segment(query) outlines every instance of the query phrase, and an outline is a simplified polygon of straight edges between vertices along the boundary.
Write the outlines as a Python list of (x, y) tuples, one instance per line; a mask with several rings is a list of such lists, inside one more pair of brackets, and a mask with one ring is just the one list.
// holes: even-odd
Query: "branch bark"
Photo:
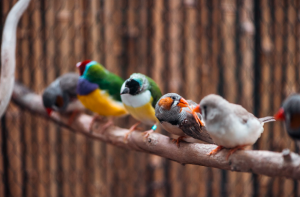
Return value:
[(19, 0), (14, 6), (11, 10), (8, 15), (4, 26), (2, 38), (1, 55), (1, 67), (0, 90), (0, 117), (2, 117), (10, 101), (13, 90), (15, 78), (15, 60), (16, 38), (16, 33), (17, 25), (21, 16), (27, 8), (31, 0)]
[(243, 172), (250, 172), (270, 176), (280, 176), (295, 179), (300, 179), (300, 155), (286, 151), (279, 153), (268, 151), (260, 151), (254, 150), (238, 151), (231, 156), (228, 161), (226, 160), (227, 150), (223, 150), (214, 156), (206, 156), (212, 149), (216, 148), (216, 145), (195, 143), (186, 143), (182, 142), (180, 148), (171, 142), (170, 138), (166, 136), (157, 133), (151, 134), (149, 138), (145, 140), (142, 132), (133, 132), (129, 137), (127, 143), (123, 142), (124, 134), (129, 130), (113, 126), (109, 127), (105, 131), (101, 131), (101, 126), (106, 123), (102, 122), (95, 122), (92, 134), (89, 130), (89, 127), (92, 121), (92, 117), (86, 114), (82, 114), (76, 117), (72, 125), (67, 125), (68, 119), (67, 115), (66, 117), (54, 112), (49, 118), (42, 104), (42, 101), (40, 96), (32, 92), (21, 85), (16, 83), (14, 88), (12, 100), (19, 106), (34, 113), (34, 114), (48, 118), (58, 124), (76, 133), (80, 133), (96, 140), (100, 140), (114, 145), (123, 148), (154, 154), (173, 160), (182, 164), (192, 164), (228, 170)]

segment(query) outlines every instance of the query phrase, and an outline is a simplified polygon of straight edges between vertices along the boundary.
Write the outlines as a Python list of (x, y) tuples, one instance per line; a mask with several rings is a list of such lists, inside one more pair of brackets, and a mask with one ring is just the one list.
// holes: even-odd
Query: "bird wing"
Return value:
[(122, 78), (117, 75), (112, 73), (107, 70), (101, 65), (98, 62), (97, 65), (91, 66), (86, 73), (84, 77), (90, 82), (93, 83), (97, 84), (101, 90), (105, 90), (114, 100), (119, 101), (121, 102), (120, 91), (121, 88), (124, 81)]
[(247, 123), (247, 121), (251, 118), (256, 118), (253, 114), (249, 112), (244, 108), (240, 105), (230, 103), (229, 109), (235, 114), (237, 118), (239, 118), (241, 122), (246, 123)]
[(106, 76), (106, 77), (99, 81), (98, 82), (97, 84), (99, 85), (100, 89), (105, 90), (108, 92), (111, 97), (117, 101), (121, 101), (120, 91), (123, 83), (124, 83), (124, 80), (120, 77), (114, 74), (109, 72)]
[(76, 91), (78, 79), (79, 79), (79, 75), (76, 73), (69, 73), (62, 75), (60, 78), (60, 86), (63, 92), (66, 92), (72, 98), (77, 98), (77, 91)]
[(162, 94), (159, 87), (158, 86), (151, 78), (146, 76), (146, 77), (149, 82), (149, 90), (151, 93), (152, 98), (153, 96), (153, 100), (152, 105), (154, 109), (155, 107), (155, 106), (159, 99), (161, 98)]
[[(181, 120), (179, 126), (180, 129), (187, 135), (196, 139), (204, 141), (208, 143), (214, 143), (212, 139), (206, 130), (207, 129), (203, 126), (199, 126), (192, 114), (187, 111), (191, 111), (187, 108), (184, 108), (181, 113), (182, 113)], [(191, 104), (191, 107), (195, 107), (196, 103), (192, 101), (188, 100), (188, 103)], [(197, 113), (197, 114), (201, 121), (202, 119), (202, 117), (200, 113)]]

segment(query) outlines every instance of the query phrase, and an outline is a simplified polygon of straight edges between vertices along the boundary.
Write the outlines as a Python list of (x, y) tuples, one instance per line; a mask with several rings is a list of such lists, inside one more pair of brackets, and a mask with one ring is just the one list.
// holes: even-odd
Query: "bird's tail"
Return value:
[(274, 117), (272, 116), (266, 116), (268, 117), (259, 118), (260, 121), (264, 123), (276, 121)]

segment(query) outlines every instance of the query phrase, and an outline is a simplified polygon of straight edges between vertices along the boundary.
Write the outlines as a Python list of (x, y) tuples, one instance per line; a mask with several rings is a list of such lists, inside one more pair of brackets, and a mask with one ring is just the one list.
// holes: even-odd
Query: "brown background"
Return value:
[[(32, 0), (29, 8), (21, 19), (17, 34), (18, 41), (16, 50), (17, 62), (16, 78), (38, 93), (42, 93), (44, 87), (60, 74), (75, 70), (75, 63), (88, 58), (99, 61), (108, 69), (125, 78), (135, 71), (150, 75), (159, 85), (163, 93), (176, 92), (189, 99), (199, 102), (202, 97), (210, 93), (219, 93), (231, 102), (239, 103), (258, 116), (272, 115), (278, 110), (283, 99), (290, 94), (299, 91), (300, 73), (300, 11), (300, 0), (258, 0), (106, 0)], [(125, 196), (177, 196), (299, 196), (298, 182), (283, 178), (274, 178), (246, 173), (240, 173), (190, 165), (182, 165), (159, 157), (137, 152), (124, 150), (74, 134), (11, 104), (5, 116), (1, 121), (0, 142), (1, 147), (0, 160), (0, 196), (79, 196)], [(285, 148), (295, 150), (294, 143), (287, 135), (281, 123), (265, 124), (265, 131), (254, 148), (266, 150), (280, 151)], [(17, 0), (0, 0), (1, 33), (8, 11)], [(128, 128), (135, 122), (131, 117), (117, 121), (118, 125)]]

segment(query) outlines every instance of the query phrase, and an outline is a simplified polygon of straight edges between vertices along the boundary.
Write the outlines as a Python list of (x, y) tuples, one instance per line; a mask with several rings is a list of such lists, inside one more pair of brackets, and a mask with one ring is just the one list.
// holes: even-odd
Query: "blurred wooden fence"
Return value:
[[(259, 116), (272, 115), (280, 106), (283, 99), (292, 92), (299, 92), (300, 72), (300, 11), (300, 0), (260, 0), (160, 0), (32, 0), (29, 8), (22, 18), (18, 28), (17, 59), (17, 71), (16, 78), (35, 91), (40, 93), (53, 79), (65, 72), (74, 71), (76, 62), (89, 58), (99, 61), (110, 70), (125, 78), (135, 71), (150, 75), (160, 86), (163, 93), (176, 92), (187, 98), (199, 102), (202, 97), (210, 93), (219, 93), (232, 102), (239, 103)], [(156, 156), (124, 150), (74, 134), (11, 104), (5, 116), (1, 119), (0, 188), (0, 196), (79, 196), (155, 196), (159, 197), (178, 196), (300, 196), (299, 182), (282, 178), (273, 178), (245, 173), (229, 172), (216, 169), (190, 165), (185, 166)], [(265, 124), (265, 132), (253, 148), (280, 151), (284, 148), (295, 150), (294, 143), (288, 137), (280, 123)], [(0, 2), (1, 32), (7, 14), (16, 0), (3, 0)], [(118, 121), (119, 126), (128, 127), (135, 122), (131, 117)]]

